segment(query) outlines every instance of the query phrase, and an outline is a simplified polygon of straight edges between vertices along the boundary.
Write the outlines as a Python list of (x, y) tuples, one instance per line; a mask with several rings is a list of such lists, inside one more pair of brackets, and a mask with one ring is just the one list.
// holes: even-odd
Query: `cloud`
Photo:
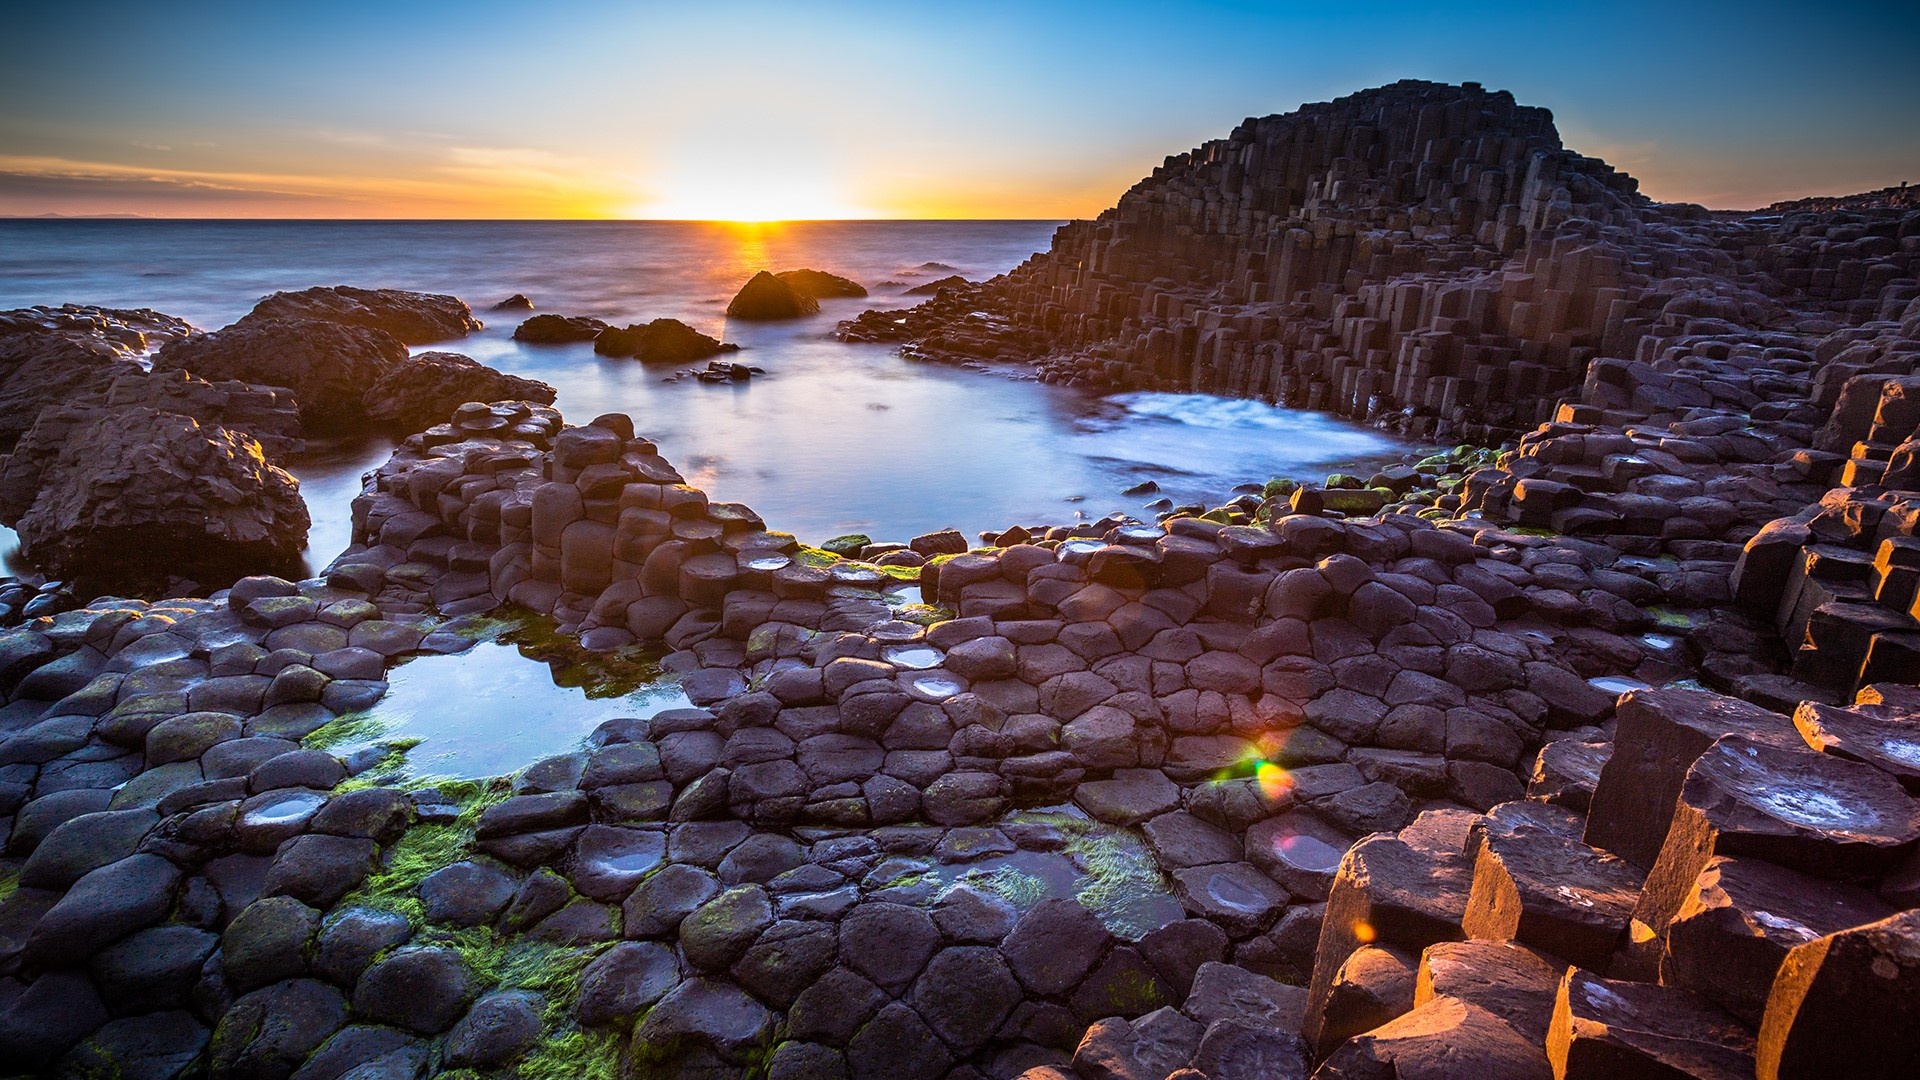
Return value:
[(436, 150), (428, 159), (394, 175), (321, 175), (159, 168), (51, 157), (0, 155), (0, 214), (133, 212), (178, 215), (231, 216), (468, 217), (599, 216), (629, 197), (625, 191), (596, 179), (603, 171), (581, 162), (527, 148), (456, 147)]

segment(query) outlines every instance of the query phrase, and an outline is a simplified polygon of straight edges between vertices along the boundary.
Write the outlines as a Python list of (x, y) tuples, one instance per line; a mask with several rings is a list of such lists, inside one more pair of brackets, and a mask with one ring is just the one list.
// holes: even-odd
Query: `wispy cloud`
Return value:
[(535, 149), (504, 147), (454, 147), (435, 151), (427, 160), (398, 175), (333, 175), (164, 168), (43, 156), (0, 155), (0, 213), (89, 212), (132, 209), (158, 213), (355, 216), (599, 216), (628, 200), (628, 192), (600, 179), (604, 171), (584, 163)]

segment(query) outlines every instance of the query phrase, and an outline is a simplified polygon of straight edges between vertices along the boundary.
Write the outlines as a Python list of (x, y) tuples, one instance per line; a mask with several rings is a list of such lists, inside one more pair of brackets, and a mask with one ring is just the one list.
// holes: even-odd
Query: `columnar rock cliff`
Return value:
[(1262, 398), (1382, 422), (1413, 434), (1486, 440), (1519, 432), (1549, 418), (1558, 399), (1577, 389), (1594, 358), (1649, 359), (1661, 341), (1704, 319), (1753, 327), (1826, 329), (1872, 316), (1882, 286), (1912, 274), (1917, 255), (1901, 245), (1920, 217), (1865, 223), (1806, 213), (1738, 218), (1645, 199), (1630, 176), (1562, 147), (1549, 113), (1478, 86), (1405, 81), (1290, 113), (1245, 121), (1228, 136), (1169, 159), (1097, 219), (1063, 225), (1049, 250), (982, 286), (956, 288), (910, 313), (871, 313), (842, 327), (846, 339), (911, 341), (916, 356), (1018, 359), (1037, 363), (1044, 378), (1102, 387), (1180, 389)]

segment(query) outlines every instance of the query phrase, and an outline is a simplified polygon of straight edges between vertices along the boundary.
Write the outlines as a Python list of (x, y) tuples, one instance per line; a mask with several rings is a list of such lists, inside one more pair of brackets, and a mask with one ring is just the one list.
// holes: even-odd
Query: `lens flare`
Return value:
[(1263, 796), (1269, 800), (1276, 801), (1288, 794), (1294, 785), (1294, 780), (1290, 773), (1283, 767), (1267, 761), (1261, 761), (1255, 768), (1255, 780)]

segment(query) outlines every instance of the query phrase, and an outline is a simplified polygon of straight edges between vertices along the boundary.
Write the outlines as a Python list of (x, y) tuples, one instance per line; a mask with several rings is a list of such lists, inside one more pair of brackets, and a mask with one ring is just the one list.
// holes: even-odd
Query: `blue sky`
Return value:
[(1843, 194), (1920, 177), (1920, 4), (1266, 4), (554, 3), (108, 4), (81, 1), (16, 10), (0, 60), (0, 212), (304, 216), (1087, 216), (1099, 211), (1162, 158), (1228, 132), (1236, 122), (1406, 77), (1479, 82), (1554, 111), (1565, 143), (1634, 173), (1651, 196), (1738, 208), (1806, 194)]

